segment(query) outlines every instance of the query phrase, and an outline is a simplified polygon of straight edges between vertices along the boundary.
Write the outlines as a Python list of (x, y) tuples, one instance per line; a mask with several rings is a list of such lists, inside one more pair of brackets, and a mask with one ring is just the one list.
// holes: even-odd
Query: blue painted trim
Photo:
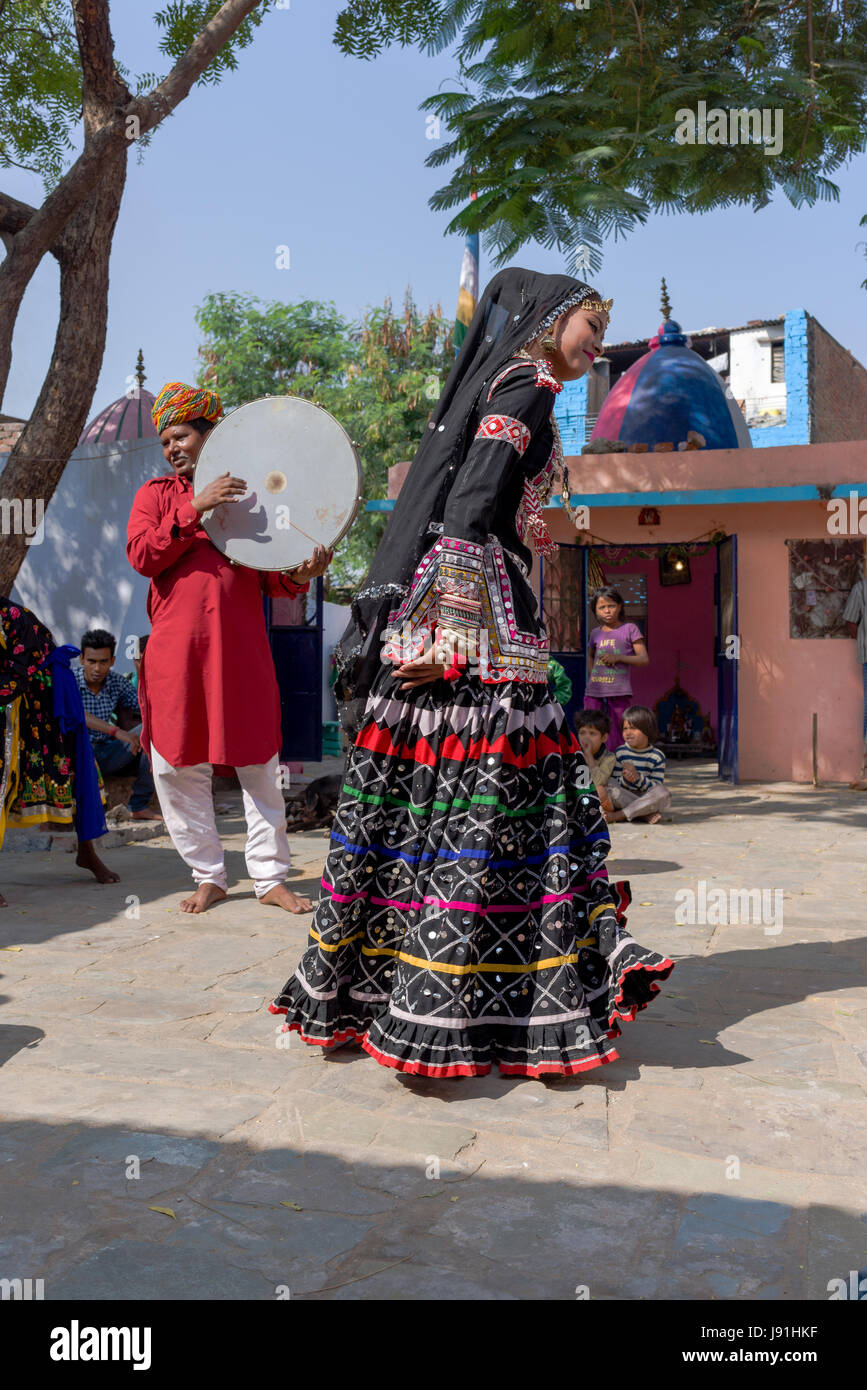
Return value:
[(809, 444), (811, 438), (811, 399), (812, 391), (809, 369), (809, 328), (806, 310), (795, 309), (787, 312), (784, 318), (785, 399), (786, 419), (784, 424), (749, 428), (754, 448)]
[[(675, 491), (654, 491), (627, 493), (572, 495), (571, 504), (597, 507), (658, 505), (663, 506), (707, 505), (727, 503), (759, 503), (786, 500), (821, 500), (817, 485), (798, 485), (757, 488), (703, 489)], [(831, 497), (847, 497), (851, 491), (860, 496), (867, 495), (867, 483), (839, 485), (833, 489)], [(558, 497), (552, 499), (549, 505), (562, 506), (562, 500)]]
[[(821, 500), (818, 489), (814, 484), (760, 488), (703, 489), (675, 491), (655, 491), (624, 493), (573, 494), (571, 500), (572, 506), (607, 507), (714, 505), (728, 503), (759, 503), (780, 501)], [(834, 488), (831, 494), (832, 498), (846, 498), (854, 491), (859, 497), (867, 496), (867, 482), (842, 484)], [(366, 502), (365, 510), (369, 512), (387, 512), (393, 509), (395, 500), (375, 500)], [(554, 496), (548, 504), (548, 508), (562, 507), (562, 499)]]

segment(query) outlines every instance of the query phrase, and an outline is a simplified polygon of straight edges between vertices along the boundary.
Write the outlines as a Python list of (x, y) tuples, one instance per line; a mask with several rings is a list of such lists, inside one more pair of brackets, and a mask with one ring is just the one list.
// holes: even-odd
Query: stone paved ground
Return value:
[[(827, 1282), (867, 1263), (865, 1167), (867, 1054), (865, 801), (844, 790), (719, 786), (703, 765), (673, 767), (677, 814), (670, 825), (614, 827), (614, 873), (633, 883), (632, 927), (639, 939), (680, 962), (656, 1004), (623, 1032), (620, 1061), (583, 1079), (430, 1081), (400, 1078), (363, 1055), (342, 1052), (327, 1060), (293, 1036), (283, 1051), (264, 1005), (296, 965), (309, 921), (258, 907), (244, 873), (238, 815), (224, 818), (236, 884), (229, 903), (196, 920), (176, 911), (186, 874), (162, 837), (109, 852), (123, 883), (103, 888), (83, 878), (64, 853), (2, 853), (0, 884), (13, 905), (0, 916), (0, 1164), (0, 1277), (44, 1278), (46, 1298), (269, 1299), (288, 1289), (294, 1298), (572, 1298), (585, 1287), (595, 1299), (827, 1299)], [(783, 888), (784, 925), (676, 925), (674, 893), (702, 879), (712, 887)], [(317, 833), (295, 837), (296, 886), (314, 893), (327, 838)]]

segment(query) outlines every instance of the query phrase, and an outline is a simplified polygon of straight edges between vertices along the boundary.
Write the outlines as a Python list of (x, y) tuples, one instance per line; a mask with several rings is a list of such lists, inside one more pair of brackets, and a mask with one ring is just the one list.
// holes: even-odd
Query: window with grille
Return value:
[(806, 639), (843, 638), (847, 635), (842, 615), (849, 593), (862, 574), (864, 559), (864, 541), (829, 538), (821, 540), (789, 540), (789, 593), (790, 637)]
[(785, 382), (785, 363), (784, 342), (771, 343), (771, 383), (781, 383)]
[(543, 561), (542, 610), (543, 621), (548, 634), (552, 651), (567, 652), (580, 650), (581, 626), (583, 616), (581, 612), (582, 546), (561, 545), (553, 557)]

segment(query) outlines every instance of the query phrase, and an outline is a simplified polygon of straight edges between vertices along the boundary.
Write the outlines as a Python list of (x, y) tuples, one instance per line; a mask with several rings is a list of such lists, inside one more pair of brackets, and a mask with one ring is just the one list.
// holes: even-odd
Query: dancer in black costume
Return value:
[(553, 408), (563, 380), (581, 376), (601, 349), (610, 303), (575, 279), (514, 269), (496, 275), (481, 302), (403, 488), (336, 655), (338, 696), (355, 734), (307, 952), (270, 1010), (285, 1017), (284, 1029), (325, 1047), (356, 1040), (383, 1065), (426, 1076), (485, 1075), (495, 1063), (505, 1075), (571, 1074), (617, 1059), (612, 1040), (652, 998), (674, 963), (634, 942), (624, 926), (627, 885), (610, 885), (604, 865), (610, 838), (580, 749), (547, 685), (548, 643), (528, 579), (532, 556), (523, 535), (544, 555), (554, 550), (541, 513), (557, 473), (568, 503), (568, 486)]

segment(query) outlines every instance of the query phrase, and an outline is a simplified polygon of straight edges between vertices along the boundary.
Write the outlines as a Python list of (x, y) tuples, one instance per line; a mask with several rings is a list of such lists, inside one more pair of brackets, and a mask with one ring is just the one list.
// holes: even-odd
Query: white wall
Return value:
[(88, 627), (105, 627), (118, 637), (118, 670), (132, 669), (124, 649), (126, 637), (149, 632), (146, 603), (149, 581), (132, 570), (125, 553), (127, 523), (135, 492), (145, 481), (167, 471), (158, 439), (83, 446), (73, 453), (45, 514), (44, 525), (29, 548), (12, 593), (50, 629), (57, 643), (77, 643)]
[(779, 408), (785, 412), (786, 400), (786, 383), (771, 383), (771, 343), (760, 339), (771, 337), (783, 342), (784, 326), (782, 321), (777, 325), (768, 325), (761, 328), (743, 329), (730, 333), (730, 360), (729, 383), (735, 401), (744, 401), (744, 414), (749, 425), (753, 413)]
[(322, 722), (334, 722), (337, 718), (336, 703), (329, 682), (331, 671), (331, 653), (350, 620), (351, 612), (349, 605), (339, 605), (328, 602), (323, 602), (323, 666), (322, 689)]

